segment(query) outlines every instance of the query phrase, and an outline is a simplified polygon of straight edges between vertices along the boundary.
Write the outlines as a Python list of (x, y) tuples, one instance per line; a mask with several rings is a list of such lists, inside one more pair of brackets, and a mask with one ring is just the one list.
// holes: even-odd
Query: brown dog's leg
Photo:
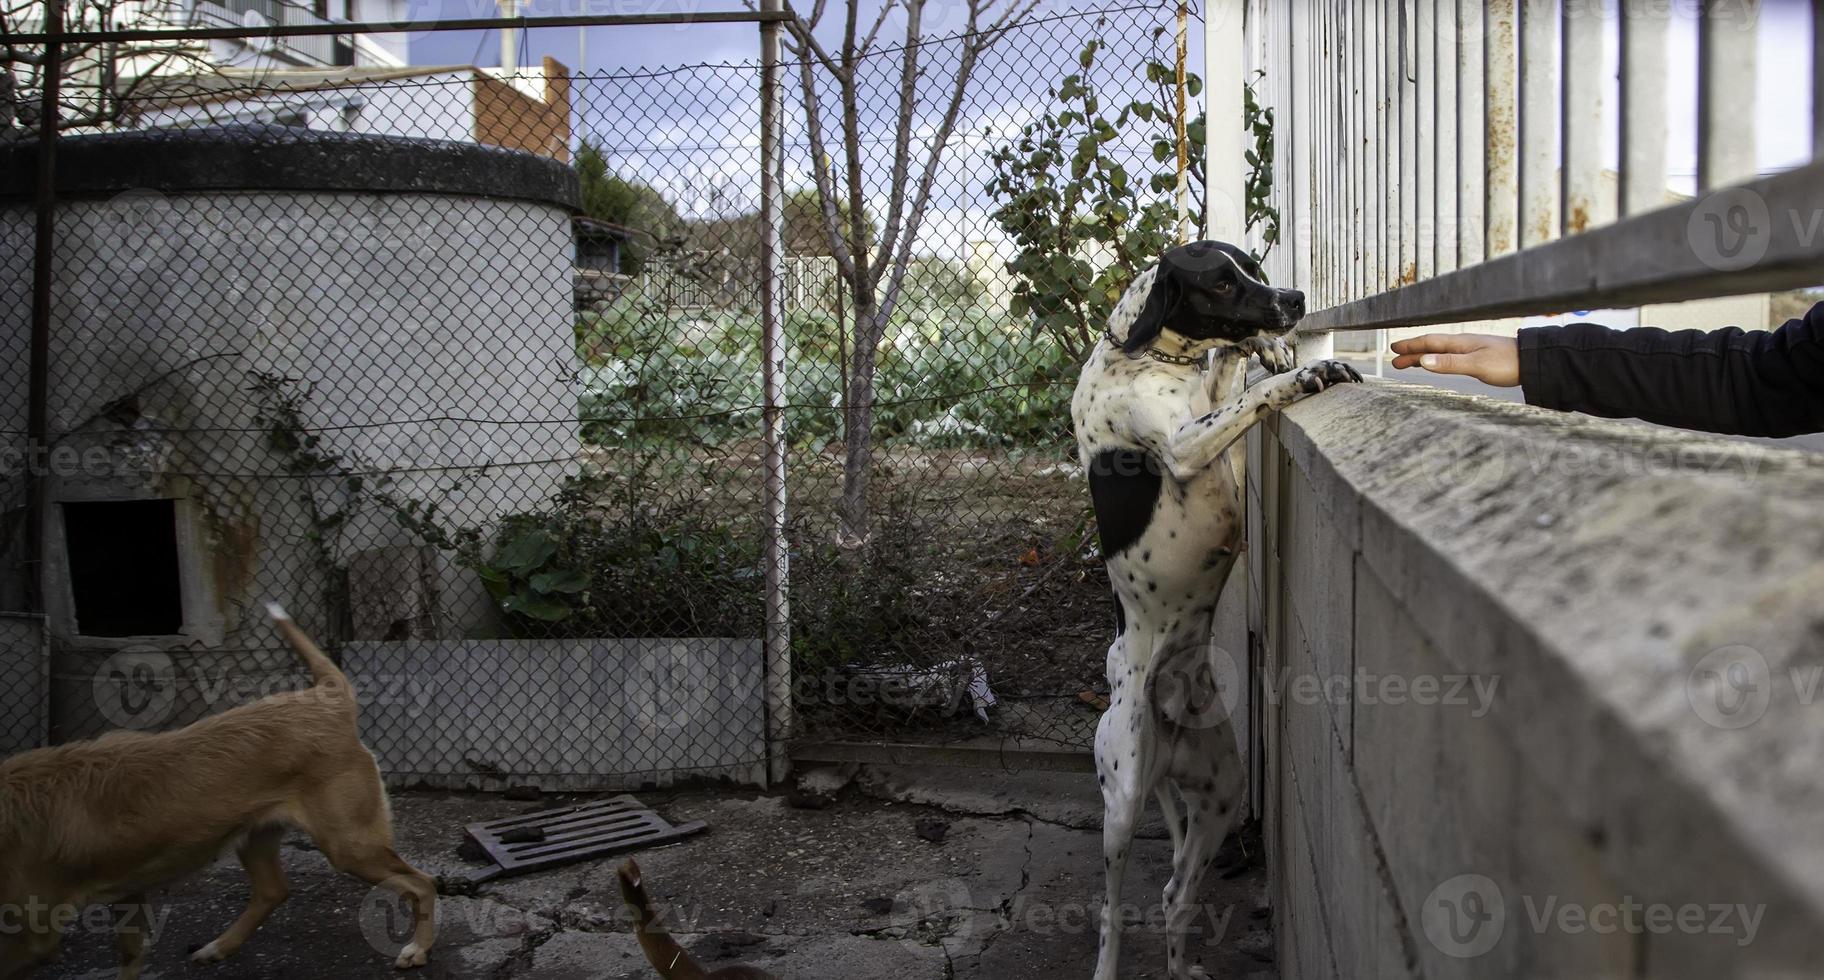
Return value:
[(112, 904), (118, 951), (121, 958), (119, 980), (140, 980), (146, 953), (147, 935), (150, 929), (151, 911), (144, 895), (130, 895)]
[(405, 897), (414, 915), (414, 938), (399, 954), (394, 967), (405, 969), (426, 966), (435, 937), (436, 890), (434, 880), (405, 861), (395, 850), (388, 806), (377, 769), (369, 758), (364, 767), (347, 771), (304, 801), (308, 814), (306, 826), (333, 867)]
[(436, 891), (434, 880), (405, 861), (389, 846), (383, 848), (352, 853), (326, 853), (337, 868), (405, 897), (414, 917), (414, 933), (412, 941), (401, 950), (395, 963), (397, 970), (426, 966), (435, 937), (435, 917)]
[(224, 959), (238, 950), (280, 904), (289, 897), (289, 889), (280, 857), (280, 846), (284, 831), (280, 826), (258, 828), (252, 831), (238, 853), (242, 864), (249, 876), (251, 889), (248, 905), (238, 919), (219, 937), (192, 953), (191, 960), (198, 962), (212, 962)]

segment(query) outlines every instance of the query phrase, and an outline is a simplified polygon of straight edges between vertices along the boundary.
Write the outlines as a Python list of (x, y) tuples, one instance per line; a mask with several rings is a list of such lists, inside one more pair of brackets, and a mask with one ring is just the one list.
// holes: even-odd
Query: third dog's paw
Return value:
[(1295, 381), (1301, 390), (1308, 393), (1317, 393), (1337, 384), (1361, 382), (1362, 378), (1354, 368), (1344, 362), (1335, 360), (1317, 361), (1300, 370), (1295, 376)]
[(428, 964), (428, 950), (421, 950), (415, 942), (403, 947), (393, 967), (397, 970), (413, 969), (423, 967)]

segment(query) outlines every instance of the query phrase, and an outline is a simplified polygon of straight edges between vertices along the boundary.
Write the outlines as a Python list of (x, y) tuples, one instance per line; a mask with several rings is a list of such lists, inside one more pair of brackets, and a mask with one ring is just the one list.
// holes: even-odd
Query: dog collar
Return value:
[[(1203, 361), (1201, 355), (1177, 355), (1169, 354), (1152, 347), (1148, 347), (1145, 352), (1155, 360), (1173, 364), (1202, 366)], [(1110, 329), (1105, 328), (1105, 338), (1115, 347), (1119, 349), (1123, 346)]]

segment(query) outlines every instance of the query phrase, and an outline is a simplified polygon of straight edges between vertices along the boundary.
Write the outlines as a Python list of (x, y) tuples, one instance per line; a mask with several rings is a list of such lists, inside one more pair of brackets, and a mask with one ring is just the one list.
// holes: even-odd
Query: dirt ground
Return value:
[[(680, 939), (709, 968), (745, 961), (787, 980), (916, 980), (959, 977), (1010, 980), (1087, 976), (1094, 960), (1101, 899), (1099, 805), (1092, 778), (1077, 774), (1010, 774), (976, 769), (846, 769), (813, 770), (800, 790), (769, 793), (708, 789), (641, 795), (671, 821), (705, 820), (711, 829), (685, 842), (635, 853)], [(331, 871), (307, 840), (295, 836), (284, 850), (293, 896), (233, 960), (212, 966), (190, 965), (185, 953), (227, 927), (246, 897), (246, 880), (231, 858), (158, 898), (155, 914), (163, 917), (148, 963), (147, 978), (386, 978), (405, 929), (382, 894)], [(615, 889), (613, 858), (488, 883), (473, 895), (443, 898), (439, 942), (424, 978), (650, 978)], [(1232, 839), (1224, 859), (1234, 870), (1211, 873), (1191, 939), (1192, 957), (1218, 978), (1276, 978), (1260, 848)], [(464, 824), (562, 804), (566, 797), (518, 803), (495, 796), (399, 792), (394, 798), (402, 854), (432, 874), (458, 876), (474, 866), (456, 854)], [(1135, 848), (1124, 906), (1123, 978), (1164, 977), (1159, 894), (1169, 874), (1169, 842), (1155, 817)], [(112, 940), (98, 929), (78, 929), (66, 942), (64, 962), (41, 976), (101, 980), (114, 977)]]

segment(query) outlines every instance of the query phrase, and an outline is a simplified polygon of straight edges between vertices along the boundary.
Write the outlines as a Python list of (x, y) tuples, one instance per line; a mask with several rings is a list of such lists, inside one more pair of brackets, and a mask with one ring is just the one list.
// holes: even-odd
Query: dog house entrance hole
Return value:
[(103, 637), (174, 635), (180, 633), (183, 625), (175, 501), (168, 499), (62, 503), (72, 597), (79, 634)]

